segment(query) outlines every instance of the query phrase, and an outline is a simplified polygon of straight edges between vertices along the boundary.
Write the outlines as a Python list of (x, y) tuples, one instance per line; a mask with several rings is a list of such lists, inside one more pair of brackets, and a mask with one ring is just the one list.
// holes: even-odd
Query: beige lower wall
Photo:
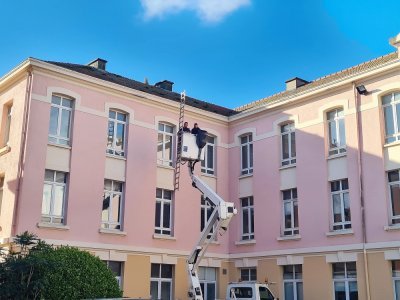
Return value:
[[(332, 268), (331, 264), (327, 263), (325, 254), (313, 256), (305, 256), (302, 267), (303, 273), (303, 287), (304, 299), (311, 300), (329, 300), (333, 299), (333, 291)], [(150, 296), (150, 275), (151, 265), (150, 256), (137, 254), (139, 255), (127, 255), (127, 259), (124, 264), (124, 272), (123, 281), (124, 297), (141, 298), (148, 299)], [(384, 251), (368, 253), (369, 285), (371, 300), (393, 300), (393, 287), (390, 261), (385, 260)], [(280, 299), (284, 299), (283, 290), (283, 273), (282, 266), (277, 265), (277, 258), (262, 258), (258, 260), (257, 271), (257, 282), (268, 282), (273, 293)], [(221, 261), (221, 267), (217, 269), (217, 299), (225, 299), (226, 287), (228, 283), (237, 281), (240, 277), (240, 269), (236, 267), (234, 261)], [(177, 258), (177, 260), (174, 271), (174, 299), (182, 300), (187, 299), (188, 283), (186, 265), (186, 257)], [(367, 299), (367, 287), (366, 283), (364, 257), (363, 253), (357, 254), (357, 282), (359, 299)]]
[(304, 257), (304, 262), (302, 267), (303, 275), (303, 287), (304, 299), (311, 300), (329, 300), (333, 298), (332, 271), (331, 265), (326, 262), (325, 256), (313, 256), (309, 257)]
[(383, 251), (378, 253), (368, 253), (368, 262), (370, 289), (371, 300), (377, 300), (386, 299), (390, 300), (394, 298), (393, 291), (391, 264), (390, 261), (385, 260)]
[(123, 296), (125, 297), (150, 299), (150, 277), (151, 265), (149, 256), (139, 255), (128, 255), (127, 260), (124, 264), (124, 268), (123, 289), (124, 291)]

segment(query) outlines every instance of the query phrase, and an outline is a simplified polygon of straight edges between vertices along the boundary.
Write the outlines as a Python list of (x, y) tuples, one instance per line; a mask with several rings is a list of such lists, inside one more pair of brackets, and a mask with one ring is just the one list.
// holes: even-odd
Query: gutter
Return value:
[(27, 138), (28, 123), (30, 110), (31, 97), (32, 93), (33, 77), (33, 72), (31, 67), (27, 71), (28, 75), (27, 76), (27, 80), (25, 96), (24, 107), (22, 130), (21, 138), (20, 143), (20, 152), (17, 170), (17, 188), (15, 194), (15, 199), (13, 217), (12, 228), (11, 233), (12, 231), (12, 236), (17, 236), (16, 227), (18, 223), (19, 212), (20, 192), (21, 187), (23, 178), (23, 172), (26, 146)]

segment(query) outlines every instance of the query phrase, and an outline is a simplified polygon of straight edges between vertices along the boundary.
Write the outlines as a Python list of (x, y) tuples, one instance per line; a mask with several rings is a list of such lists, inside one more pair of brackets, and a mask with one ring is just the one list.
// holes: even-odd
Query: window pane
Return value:
[(356, 267), (356, 263), (354, 262), (349, 262), (347, 263), (346, 264), (347, 277), (349, 278), (356, 278), (357, 276)]
[(109, 214), (110, 200), (110, 196), (109, 194), (105, 194), (103, 199), (102, 216), (102, 220), (103, 222), (107, 222), (109, 219)]
[(164, 300), (170, 300), (171, 292), (171, 282), (161, 282), (161, 299)]
[(384, 112), (385, 126), (385, 130), (386, 136), (391, 135), (392, 135), (395, 133), (394, 124), (393, 114), (393, 110), (392, 106), (386, 106), (388, 107), (384, 107)]
[(165, 125), (165, 132), (169, 133), (173, 133), (173, 127), (168, 125)]
[(393, 216), (395, 216), (400, 215), (400, 187), (398, 184), (394, 184), (390, 186), (391, 200), (392, 208), (392, 212)]
[(327, 119), (329, 120), (333, 120), (335, 118), (336, 114), (336, 110), (334, 110), (327, 113)]
[(334, 222), (340, 222), (342, 221), (341, 214), (341, 202), (340, 195), (338, 194), (336, 194), (332, 196), (333, 200), (333, 206)]
[(283, 199), (284, 200), (288, 200), (292, 198), (291, 190), (284, 190), (286, 191), (282, 191)]
[(156, 227), (160, 227), (161, 213), (161, 204), (160, 202), (156, 202), (156, 206), (155, 219), (155, 225)]
[(164, 194), (164, 197), (162, 198), (170, 200), (172, 199), (172, 191), (168, 190), (163, 190)]
[(157, 300), (158, 298), (158, 282), (156, 281), (151, 281), (150, 286), (151, 299), (153, 300)]
[(247, 143), (248, 139), (248, 136), (244, 136), (242, 137), (241, 138), (241, 144), (243, 144)]
[(282, 136), (282, 158), (285, 159), (289, 158), (289, 135), (287, 134)]
[(166, 203), (165, 202), (164, 207), (163, 214), (164, 212), (163, 219), (163, 227), (166, 228), (170, 228), (170, 204)]
[(243, 232), (244, 234), (249, 233), (249, 214), (247, 209), (243, 211)]
[(392, 98), (392, 94), (388, 95), (387, 95), (382, 98), (382, 103), (384, 104), (388, 104), (390, 103)]
[(284, 205), (284, 218), (285, 228), (292, 228), (291, 215), (291, 204), (290, 202), (286, 202)]
[(296, 201), (293, 202), (294, 210), (294, 227), (297, 227), (295, 228), (299, 227), (298, 220), (298, 202)]
[(122, 192), (122, 187), (123, 183), (122, 182), (114, 181), (113, 182), (113, 191), (120, 192)]
[(172, 278), (172, 265), (164, 264), (162, 265), (161, 266), (161, 277), (164, 278)]
[(157, 148), (157, 158), (159, 159), (163, 159), (163, 134), (159, 133), (158, 135)]
[(214, 165), (213, 167), (213, 146), (208, 145), (207, 150), (207, 167), (211, 169), (213, 169)]
[(64, 187), (62, 186), (55, 186), (54, 189), (54, 200), (53, 215), (56, 216), (63, 216), (63, 207), (64, 191)]
[(59, 183), (65, 183), (66, 181), (66, 174), (62, 172), (56, 172), (56, 182)]
[(45, 170), (45, 181), (48, 181), (53, 182), (54, 180), (54, 174), (55, 172), (51, 170)]
[(112, 187), (112, 181), (110, 180), (105, 180), (104, 183), (104, 189), (110, 191), (111, 191)]
[(53, 94), (52, 99), (52, 103), (58, 105), (62, 104), (61, 103), (61, 98), (58, 96), (54, 96)]
[(350, 209), (349, 197), (349, 193), (344, 193), (343, 195), (344, 203), (344, 207), (345, 221), (349, 221), (351, 220)]
[(51, 192), (52, 186), (48, 184), (45, 184), (44, 186), (42, 202), (42, 214), (46, 214), (46, 215), (50, 213), (51, 194)]
[(62, 110), (61, 123), (60, 132), (60, 136), (62, 137), (69, 138), (69, 134), (70, 122), (71, 111), (66, 110)]
[(344, 263), (335, 263), (332, 265), (333, 271), (333, 278), (337, 279), (340, 278), (345, 278), (345, 267)]
[(154, 278), (159, 278), (160, 276), (160, 264), (151, 264), (151, 277)]
[(62, 102), (62, 106), (69, 108), (72, 108), (72, 100), (67, 99), (63, 98)]
[(242, 151), (242, 169), (247, 169), (248, 167), (248, 160), (247, 155), (248, 147), (249, 146), (245, 145), (241, 147)]
[(165, 139), (165, 156), (164, 158), (168, 160), (171, 160), (172, 158), (172, 150), (171, 152), (172, 146), (172, 136), (166, 136)]
[(346, 297), (345, 287), (345, 283), (343, 282), (335, 282), (334, 284), (335, 296), (335, 300), (347, 300)]
[(291, 282), (285, 282), (284, 284), (284, 288), (285, 300), (295, 300), (294, 296), (293, 283)]
[(50, 118), (49, 134), (53, 135), (57, 135), (58, 121), (58, 115), (59, 109), (55, 107), (51, 107)]
[(388, 178), (389, 182), (398, 181), (399, 181), (399, 172), (397, 171), (393, 171), (388, 173)]
[(293, 131), (291, 134), (291, 157), (296, 157), (296, 151), (295, 138), (295, 134)]
[(126, 114), (121, 113), (117, 113), (117, 120), (122, 121), (124, 121), (125, 123), (126, 119)]
[(397, 126), (397, 132), (396, 132), (397, 134), (400, 127), (400, 104), (397, 104), (396, 106), (396, 110)]
[(111, 111), (110, 109), (109, 114), (109, 118), (114, 119), (116, 118), (116, 112), (115, 111)]
[(337, 134), (336, 127), (336, 123), (334, 122), (329, 122), (329, 130), (330, 146), (328, 147), (333, 148), (339, 147), (338, 146)]
[(253, 268), (251, 269), (250, 270), (250, 280), (255, 281), (257, 278), (256, 270), (257, 269)]
[(294, 279), (293, 265), (284, 265), (283, 268), (283, 278), (286, 279)]
[(111, 215), (110, 221), (114, 222), (116, 223), (120, 221), (120, 209), (121, 199), (121, 195), (114, 195), (114, 196), (111, 202), (112, 202), (111, 205), (112, 217)]
[(113, 121), (109, 121), (108, 124), (108, 131), (107, 146), (108, 148), (112, 148), (113, 147), (114, 135), (114, 123)]
[(353, 281), (352, 281), (350, 282), (349, 283), (349, 296), (350, 294), (349, 300), (358, 300), (358, 293), (357, 282)]
[(295, 300), (303, 300), (303, 284), (302, 282), (298, 282), (296, 285), (297, 291), (297, 299)]
[(255, 209), (251, 208), (250, 213), (250, 232), (253, 233), (254, 231), (254, 210)]
[(117, 126), (116, 144), (116, 149), (119, 150), (123, 150), (124, 148), (124, 141), (125, 129), (125, 125), (120, 123), (118, 123)]
[(114, 276), (121, 276), (122, 270), (122, 263), (117, 261), (109, 261), (108, 264), (109, 269), (116, 275)]
[(340, 119), (339, 122), (339, 129), (340, 141), (340, 145), (338, 145), (342, 147), (346, 146), (346, 142), (345, 129), (345, 121), (344, 119)]
[(250, 154), (249, 163), (249, 167), (252, 168), (253, 166), (253, 144), (250, 144), (249, 147)]
[(215, 300), (216, 291), (216, 287), (215, 283), (207, 283), (207, 292), (205, 296), (206, 296), (205, 300)]
[(295, 278), (297, 279), (301, 279), (302, 277), (302, 265), (294, 265)]
[(396, 298), (395, 298), (396, 300), (400, 299), (400, 280), (395, 280), (394, 284), (395, 286), (395, 294)]

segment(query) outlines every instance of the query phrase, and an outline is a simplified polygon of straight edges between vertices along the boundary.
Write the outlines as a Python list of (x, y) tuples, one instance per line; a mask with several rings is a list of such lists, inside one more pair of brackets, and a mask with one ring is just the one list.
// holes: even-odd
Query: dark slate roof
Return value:
[(392, 52), (392, 53), (385, 55), (338, 72), (319, 78), (293, 90), (284, 91), (267, 97), (247, 104), (237, 108), (235, 110), (239, 112), (245, 111), (252, 108), (275, 102), (282, 100), (291, 98), (302, 94), (314, 89), (336, 82), (350, 78), (356, 75), (361, 74), (367, 71), (373, 70), (398, 60), (398, 56), (397, 52)]
[[(67, 69), (83, 74), (120, 85), (164, 98), (176, 102), (180, 102), (180, 94), (162, 89), (162, 88), (157, 87), (137, 81), (112, 73), (92, 67), (92, 66), (68, 63), (48, 61), (45, 62)], [(186, 105), (187, 105), (224, 116), (231, 116), (237, 114), (238, 112), (234, 110), (186, 96)]]

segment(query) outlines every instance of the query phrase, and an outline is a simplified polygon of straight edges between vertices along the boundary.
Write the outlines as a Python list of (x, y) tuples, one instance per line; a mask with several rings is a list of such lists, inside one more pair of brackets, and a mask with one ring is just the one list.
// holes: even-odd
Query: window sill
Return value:
[(174, 170), (174, 167), (170, 166), (163, 165), (161, 164), (157, 164), (157, 167), (171, 170)]
[(172, 236), (168, 235), (157, 234), (153, 234), (153, 239), (168, 240), (176, 240), (176, 238)]
[(125, 236), (128, 234), (124, 231), (117, 230), (113, 229), (109, 229), (101, 228), (99, 229), (99, 233), (104, 234), (109, 234), (114, 235)]
[(107, 157), (120, 160), (126, 161), (126, 157), (124, 156), (120, 156), (107, 153), (106, 152), (106, 157)]
[(296, 168), (296, 163), (292, 164), (283, 166), (280, 167), (279, 170), (283, 170), (287, 169)]
[(396, 142), (387, 143), (382, 146), (385, 148), (387, 148), (395, 146), (400, 145), (400, 141), (394, 141)]
[(69, 226), (61, 224), (55, 224), (51, 223), (39, 222), (38, 224), (37, 222), (37, 227), (40, 228), (52, 229), (57, 230), (69, 230), (70, 228)]
[(0, 149), (0, 156), (1, 156), (11, 151), (11, 147), (8, 145), (5, 146)]
[(330, 160), (343, 157), (347, 156), (347, 152), (343, 153), (333, 155), (329, 155), (327, 158), (327, 160)]
[(217, 177), (213, 174), (211, 174), (201, 173), (201, 176), (212, 178), (216, 179)]
[(277, 237), (277, 240), (280, 241), (286, 241), (295, 240), (299, 240), (301, 239), (301, 235), (297, 234), (298, 235), (287, 236), (283, 236)]
[(246, 240), (236, 241), (235, 244), (237, 246), (248, 245), (252, 245), (256, 244), (256, 240), (254, 239), (252, 240)]
[(244, 174), (239, 176), (239, 179), (248, 178), (249, 177), (253, 177), (253, 173), (249, 173), (251, 174)]
[(73, 148), (71, 147), (72, 146), (59, 144), (48, 142), (48, 145), (60, 148), (67, 149), (71, 150)]
[(327, 237), (338, 236), (349, 235), (353, 235), (354, 233), (355, 232), (351, 229), (347, 229), (345, 230), (340, 230), (327, 232), (326, 235)]
[(400, 224), (391, 224), (393, 225), (384, 226), (384, 230), (387, 231), (393, 231), (400, 230)]

